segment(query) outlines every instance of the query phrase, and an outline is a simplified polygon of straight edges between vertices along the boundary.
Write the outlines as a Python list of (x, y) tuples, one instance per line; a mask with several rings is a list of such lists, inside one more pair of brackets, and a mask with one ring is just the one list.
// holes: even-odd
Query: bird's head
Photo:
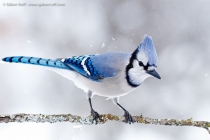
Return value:
[(128, 82), (131, 86), (136, 87), (140, 85), (145, 79), (151, 76), (161, 79), (160, 75), (158, 74), (156, 70), (157, 68), (157, 62), (158, 60), (156, 51), (151, 37), (147, 35), (145, 35), (141, 43), (133, 53), (132, 54), (129, 63), (126, 68), (126, 77)]

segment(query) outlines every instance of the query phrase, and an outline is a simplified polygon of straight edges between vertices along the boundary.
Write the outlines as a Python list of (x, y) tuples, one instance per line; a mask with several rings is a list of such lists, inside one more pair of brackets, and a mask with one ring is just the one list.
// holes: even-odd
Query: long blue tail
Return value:
[(11, 62), (15, 63), (19, 63), (30, 64), (44, 66), (58, 68), (70, 70), (73, 70), (68, 66), (64, 64), (64, 63), (59, 60), (46, 59), (34, 57), (20, 56), (15, 56), (11, 57), (6, 57), (2, 59), (3, 61), (13, 63)]

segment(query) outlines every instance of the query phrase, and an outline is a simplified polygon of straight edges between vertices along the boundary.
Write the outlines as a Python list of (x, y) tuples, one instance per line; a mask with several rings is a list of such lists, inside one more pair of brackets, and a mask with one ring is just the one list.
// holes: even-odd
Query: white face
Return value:
[[(141, 66), (143, 70), (145, 65), (147, 68), (146, 70), (149, 71), (156, 70), (156, 67), (154, 66), (149, 66), (148, 63), (149, 59), (148, 61), (148, 56), (146, 55), (144, 51), (140, 51), (137, 55), (137, 59), (136, 60), (138, 61), (140, 68)], [(143, 65), (142, 67), (140, 63), (141, 63), (141, 61)], [(136, 67), (138, 67), (137, 64)]]
[(131, 86), (136, 87), (140, 85), (144, 80), (151, 76), (153, 76), (159, 79), (161, 79), (161, 78), (157, 72), (156, 73), (156, 68), (155, 64), (151, 66), (148, 62), (149, 62), (148, 54), (145, 51), (141, 50), (137, 50), (139, 51), (135, 51), (132, 55), (130, 63), (128, 66), (129, 66), (129, 68), (127, 72), (127, 80), (130, 82), (128, 82)]
[(140, 63), (140, 61), (146, 66), (148, 62), (148, 57), (145, 53), (144, 51), (140, 51), (137, 55), (137, 59)]
[(145, 79), (151, 76), (152, 75), (147, 74), (146, 71), (145, 69), (144, 71), (144, 67), (139, 65), (139, 61), (135, 60), (133, 62), (133, 68), (131, 68), (128, 72), (129, 77), (131, 82), (136, 85), (140, 85)]

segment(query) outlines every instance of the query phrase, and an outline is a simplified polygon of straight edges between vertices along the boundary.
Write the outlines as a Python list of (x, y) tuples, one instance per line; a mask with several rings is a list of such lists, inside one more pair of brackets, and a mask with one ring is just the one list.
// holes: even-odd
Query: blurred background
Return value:
[[(152, 36), (159, 57), (158, 66), (158, 71), (163, 80), (158, 80), (154, 78), (149, 78), (136, 90), (120, 99), (120, 103), (133, 115), (142, 115), (154, 118), (164, 118), (185, 119), (192, 118), (196, 120), (210, 121), (210, 64), (210, 15), (210, 1), (204, 0), (179, 0), (175, 1), (169, 0), (120, 0), (114, 0), (110, 1), (106, 0), (81, 0), (73, 1), (61, 0), (58, 4), (63, 4), (63, 6), (43, 6), (38, 4), (54, 4), (56, 1), (48, 0), (29, 1), (19, 0), (18, 2), (14, 1), (9, 2), (5, 1), (0, 1), (0, 57), (19, 55), (33, 56), (47, 58), (56, 58), (69, 57), (74, 55), (93, 54), (114, 51), (132, 52), (140, 43), (145, 33)], [(68, 113), (77, 115), (86, 116), (90, 114), (89, 104), (83, 91), (79, 89), (70, 81), (56, 74), (41, 67), (17, 64), (0, 64), (0, 114), (25, 113), (41, 113), (45, 114)], [(4, 124), (0, 124), (0, 140), (7, 140), (19, 139), (24, 140), (82, 140), (86, 139), (91, 140), (105, 140), (109, 139), (120, 140), (125, 140), (129, 139), (136, 140), (140, 139), (151, 140), (195, 140), (200, 139), (205, 140), (209, 140), (210, 136), (205, 129), (190, 127), (181, 127), (161, 126), (138, 124), (128, 125), (116, 122), (109, 122), (102, 125), (83, 126), (78, 124), (65, 123), (47, 124), (26, 123), (20, 124), (14, 123)], [(95, 110), (102, 114), (109, 113), (122, 116), (124, 112), (113, 104), (111, 100), (107, 100), (103, 97), (95, 96), (92, 101)], [(8, 6), (12, 4), (17, 4), (17, 6)], [(30, 6), (30, 4), (37, 4), (37, 6)], [(26, 6), (20, 6), (20, 3)]]

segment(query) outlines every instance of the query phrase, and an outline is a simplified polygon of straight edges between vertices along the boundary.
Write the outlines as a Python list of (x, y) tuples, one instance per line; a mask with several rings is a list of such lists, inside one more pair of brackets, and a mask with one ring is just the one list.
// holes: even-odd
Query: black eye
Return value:
[(142, 66), (144, 66), (144, 64), (140, 61), (139, 60), (139, 65)]
[(149, 66), (148, 62), (146, 66), (144, 66), (145, 71), (146, 70), (148, 70)]

